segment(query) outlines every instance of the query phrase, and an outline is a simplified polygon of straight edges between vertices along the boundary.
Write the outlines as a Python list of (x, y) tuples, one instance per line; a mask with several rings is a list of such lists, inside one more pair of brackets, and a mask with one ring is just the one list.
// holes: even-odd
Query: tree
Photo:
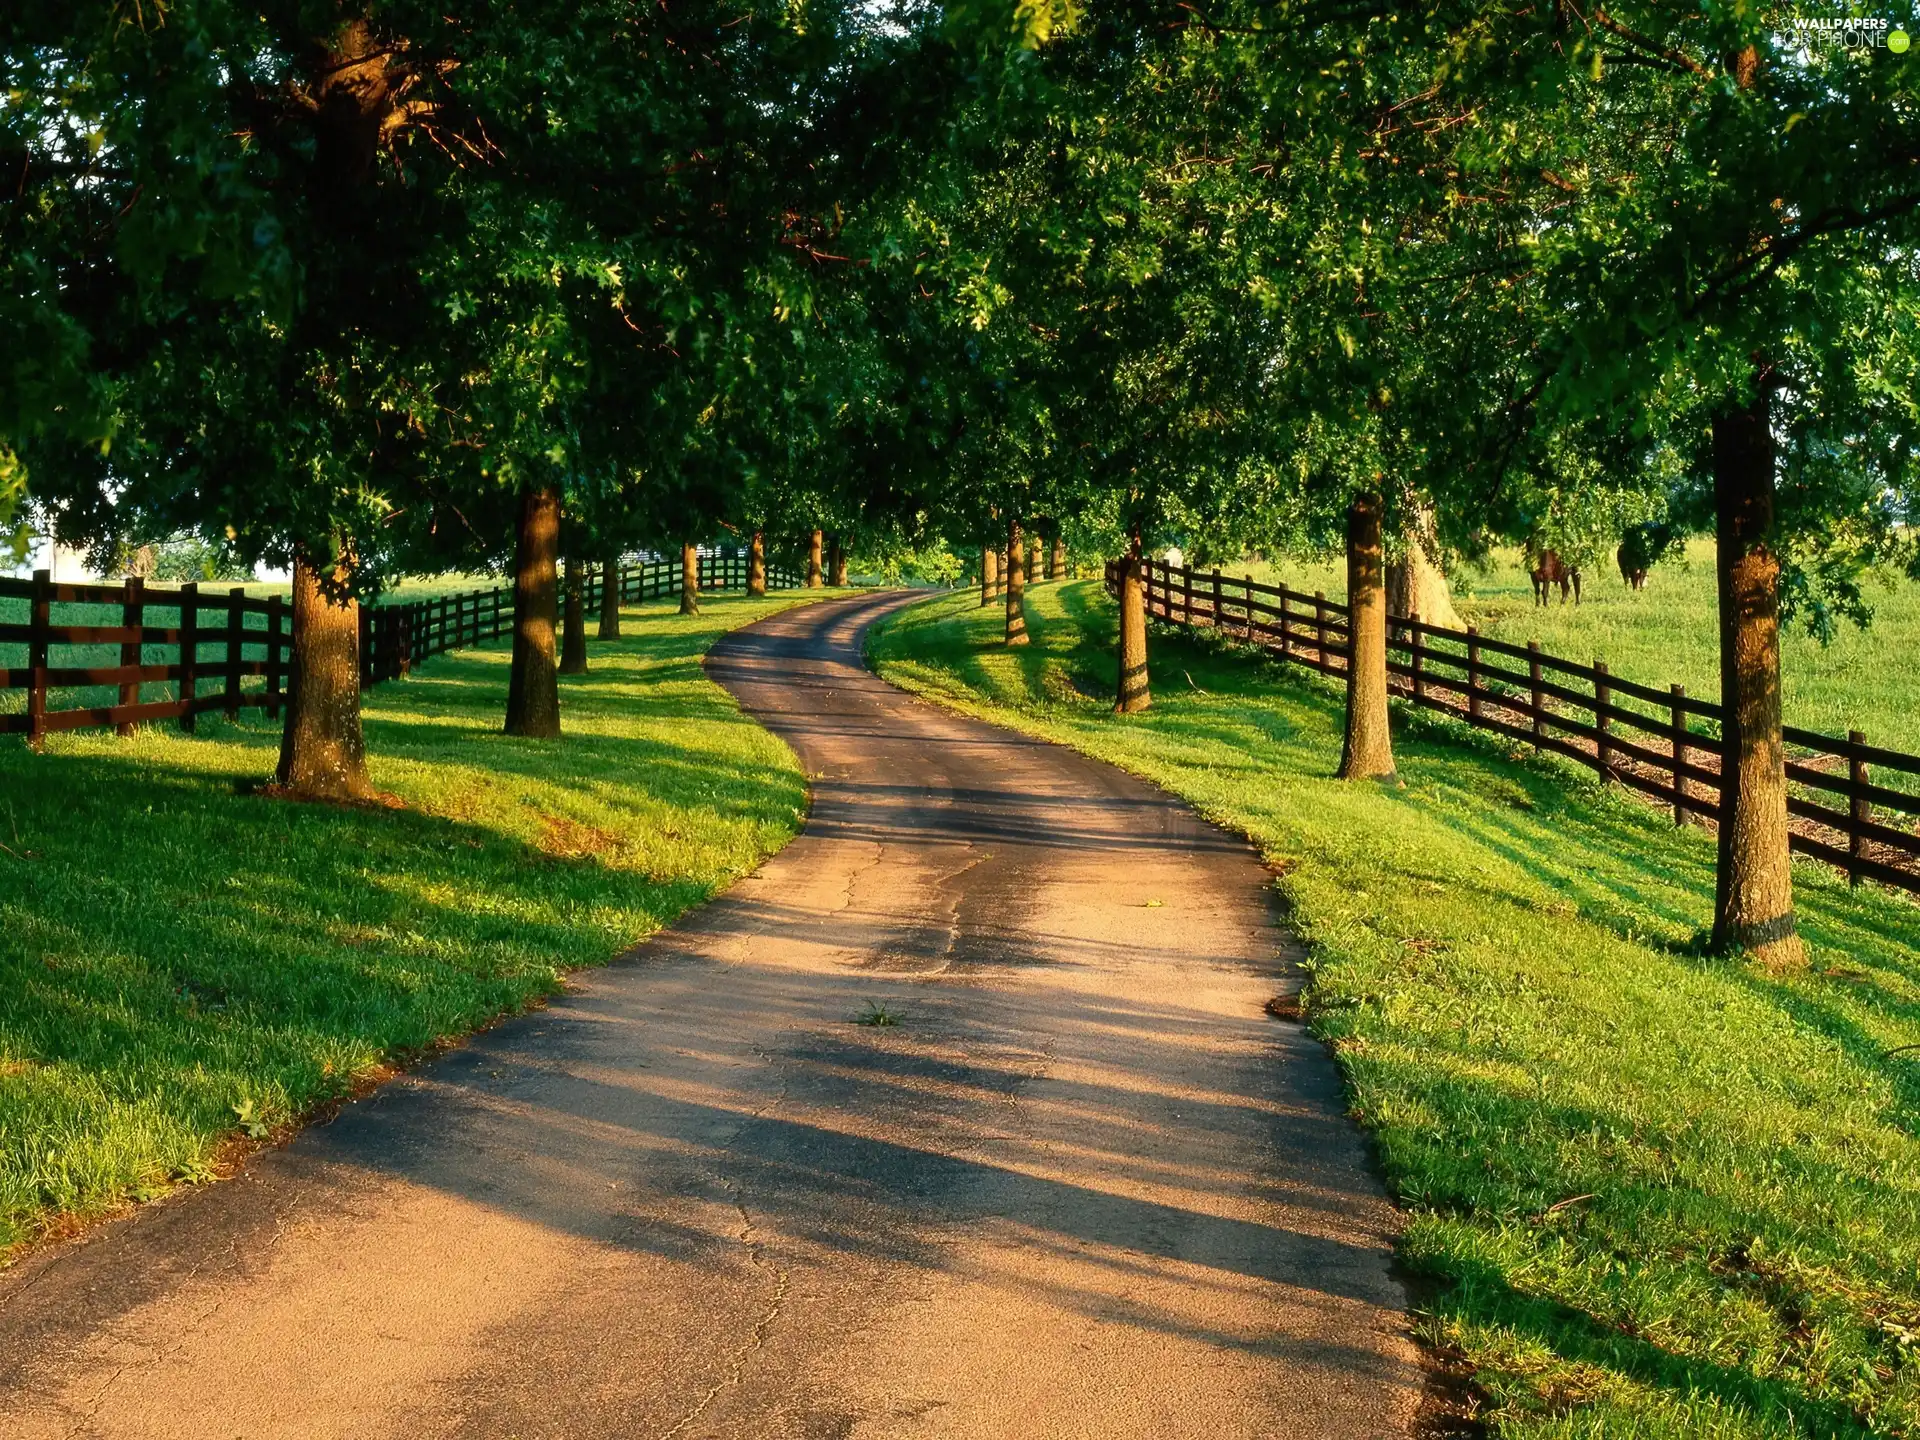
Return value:
[[(1707, 493), (1719, 552), (1724, 750), (1714, 945), (1779, 967), (1799, 963), (1788, 862), (1778, 626), (1796, 614), (1822, 634), (1842, 615), (1864, 620), (1862, 572), (1912, 551), (1895, 526), (1915, 491), (1920, 188), (1911, 167), (1920, 146), (1912, 67), (1884, 50), (1857, 55), (1749, 8), (1672, 9), (1648, 2), (1546, 28), (1489, 6), (1474, 13), (1480, 39), (1468, 62), (1409, 81), (1396, 159), (1433, 163), (1452, 202), (1442, 244), (1400, 250), (1407, 277), (1463, 276), (1428, 313), (1461, 354), (1515, 356), (1489, 384), (1452, 385), (1453, 431), (1480, 435), (1479, 482), (1488, 489), (1548, 464), (1565, 475), (1582, 454), (1671, 451)], [(1451, 139), (1435, 153), (1433, 121), (1445, 115)], [(1640, 474), (1654, 491), (1659, 468), (1642, 460)]]
[(1355, 497), (1349, 508), (1347, 553), (1349, 658), (1346, 676), (1347, 699), (1344, 745), (1338, 772), (1341, 779), (1395, 779), (1388, 710), (1385, 571), (1382, 537), (1383, 501), (1378, 493), (1367, 492)]
[(585, 578), (582, 565), (576, 555), (569, 554), (566, 561), (564, 584), (564, 601), (561, 655), (558, 671), (560, 675), (577, 675), (587, 673), (589, 667), (585, 618)]
[(601, 610), (599, 619), (598, 638), (604, 641), (619, 639), (621, 632), (621, 607), (622, 595), (621, 554), (616, 550), (608, 550), (600, 565), (601, 581)]
[(279, 792), (303, 798), (348, 803), (373, 799), (360, 716), (359, 606), (352, 590), (352, 555), (343, 553), (332, 567), (321, 569), (304, 551), (295, 557), (291, 590), (293, 634), (301, 638), (293, 650), (288, 672), (287, 712), (274, 782)]
[(557, 610), (557, 566), (560, 526), (560, 499), (555, 489), (541, 488), (523, 490), (520, 499), (514, 578), (514, 631), (505, 726), (506, 734), (531, 738), (557, 738), (561, 732), (555, 645)]
[(1011, 646), (1023, 646), (1029, 643), (1024, 608), (1027, 561), (1021, 524), (1018, 519), (1009, 519), (1008, 530), (1004, 644)]
[(683, 615), (696, 615), (700, 614), (699, 593), (699, 553), (697, 545), (692, 541), (684, 541), (681, 547), (681, 580), (679, 600), (679, 613)]
[(1118, 600), (1119, 620), (1118, 675), (1115, 709), (1117, 713), (1130, 714), (1150, 709), (1151, 697), (1148, 664), (1144, 584), (1140, 540), (1136, 530), (1122, 559)]
[(767, 575), (764, 532), (756, 528), (750, 540), (748, 558), (747, 593), (751, 596), (764, 596), (767, 592)]

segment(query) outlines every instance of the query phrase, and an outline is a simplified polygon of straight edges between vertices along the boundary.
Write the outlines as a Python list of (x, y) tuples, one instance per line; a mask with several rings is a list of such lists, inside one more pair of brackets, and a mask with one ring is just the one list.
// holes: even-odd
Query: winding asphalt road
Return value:
[[(750, 878), (543, 1011), (500, 1026), (259, 1159), (241, 1176), (31, 1257), (0, 1278), (0, 1436), (24, 1437), (686, 1437), (1102, 1437), (1382, 1437), (1408, 1434), (1423, 1381), (1388, 1258), (1393, 1222), (1321, 1047), (1262, 1008), (1296, 983), (1257, 857), (1165, 796), (1105, 766), (908, 699), (862, 670), (861, 630), (907, 597), (884, 595), (793, 610), (734, 635), (711, 653), (708, 671), (794, 746), (815, 783), (804, 835)], [(877, 1006), (898, 1024), (856, 1024)]]

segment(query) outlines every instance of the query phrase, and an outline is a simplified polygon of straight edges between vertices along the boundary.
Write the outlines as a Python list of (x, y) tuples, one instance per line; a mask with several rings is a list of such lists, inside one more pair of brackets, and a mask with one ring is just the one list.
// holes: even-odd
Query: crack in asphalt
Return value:
[[(722, 1172), (713, 1176), (726, 1191), (743, 1221), (735, 1240), (745, 1249), (750, 1266), (774, 1274), (774, 1295), (744, 1340), (732, 1351), (725, 1376), (711, 1385), (683, 1417), (659, 1435), (658, 1440), (672, 1440), (694, 1424), (724, 1391), (741, 1386), (751, 1357), (764, 1347), (786, 1303), (791, 1287), (791, 1271), (773, 1265), (766, 1256), (766, 1244), (756, 1238), (758, 1228), (746, 1203), (746, 1187)], [(786, 1101), (789, 1085), (779, 1057), (766, 1048), (755, 1044), (752, 1052), (780, 1078), (775, 1093), (762, 1105), (748, 1113), (722, 1148), (729, 1150), (752, 1125), (764, 1118)]]
[(784, 1308), (791, 1286), (791, 1271), (773, 1265), (766, 1256), (764, 1243), (754, 1239), (757, 1227), (745, 1203), (741, 1186), (723, 1179), (742, 1218), (742, 1227), (736, 1238), (746, 1250), (750, 1264), (773, 1275), (775, 1280), (773, 1296), (744, 1341), (736, 1347), (730, 1358), (726, 1375), (707, 1389), (688, 1413), (659, 1436), (659, 1440), (672, 1440), (697, 1421), (723, 1392), (743, 1383), (750, 1358), (764, 1346)]
[[(108, 1396), (128, 1373), (138, 1367), (157, 1368), (180, 1351), (199, 1330), (225, 1307), (232, 1292), (223, 1290), (195, 1316), (194, 1323), (179, 1330), (172, 1344), (157, 1354), (130, 1357), (114, 1369), (92, 1394), (67, 1432), (68, 1440), (77, 1440), (92, 1423)], [(183, 1273), (179, 1284), (190, 1284), (202, 1271), (231, 1268), (241, 1261), (241, 1249), (237, 1239), (215, 1258), (195, 1262)], [(261, 1249), (265, 1255), (277, 1249), (285, 1230), (286, 1212), (284, 1204), (276, 1204), (272, 1211), (272, 1230)]]

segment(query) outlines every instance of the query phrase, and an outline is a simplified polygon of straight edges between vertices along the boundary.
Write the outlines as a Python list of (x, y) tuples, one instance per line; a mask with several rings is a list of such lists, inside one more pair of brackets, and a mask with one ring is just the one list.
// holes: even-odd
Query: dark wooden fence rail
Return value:
[[(1688, 696), (1678, 684), (1662, 690), (1614, 675), (1603, 662), (1580, 665), (1542, 651), (1536, 641), (1523, 646), (1402, 616), (1389, 616), (1389, 682), (1402, 699), (1587, 765), (1669, 808), (1676, 823), (1717, 823), (1720, 810), (1721, 706)], [(1866, 878), (1920, 893), (1920, 757), (1869, 745), (1857, 730), (1843, 739), (1786, 726), (1791, 848), (1842, 868), (1854, 883)], [(1347, 605), (1282, 587), (1147, 560), (1144, 576), (1148, 614), (1166, 623), (1213, 628), (1330, 675), (1345, 675), (1349, 653)], [(1107, 565), (1107, 587), (1117, 592), (1120, 561)]]
[[(190, 732), (198, 714), (260, 708), (279, 717), (292, 649), (290, 606), (283, 596), (249, 597), (242, 588), (151, 588), (134, 578), (118, 584), (56, 584), (43, 570), (27, 580), (0, 577), (0, 600), (26, 601), (25, 623), (0, 623), (0, 647), (25, 648), (24, 666), (0, 666), (0, 692), (24, 691), (25, 708), (0, 711), (0, 733), (24, 733), (35, 747), (49, 732), (111, 725), (126, 735), (140, 722), (175, 718)], [(502, 587), (362, 608), (362, 681), (369, 686), (402, 675), (430, 656), (511, 634), (513, 619), (512, 588)], [(623, 604), (678, 594), (681, 561), (674, 559), (623, 564), (618, 577)], [(700, 581), (703, 590), (744, 589), (747, 579), (747, 557), (701, 556)], [(589, 610), (597, 613), (604, 581), (597, 566), (586, 587)], [(783, 588), (799, 583), (785, 568), (769, 567), (768, 584)], [(113, 702), (84, 704), (82, 691), (113, 689)], [(116, 663), (102, 664), (101, 647), (119, 647)]]

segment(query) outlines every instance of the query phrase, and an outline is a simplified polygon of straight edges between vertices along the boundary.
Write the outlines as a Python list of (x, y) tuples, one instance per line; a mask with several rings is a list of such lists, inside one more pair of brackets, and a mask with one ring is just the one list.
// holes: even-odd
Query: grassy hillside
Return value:
[[(1717, 609), (1712, 541), (1694, 541), (1683, 561), (1663, 564), (1653, 571), (1646, 589), (1636, 595), (1626, 587), (1615, 568), (1584, 577), (1584, 603), (1577, 607), (1554, 601), (1545, 609), (1534, 606), (1530, 581), (1512, 551), (1503, 551), (1488, 575), (1469, 575), (1456, 603), (1464, 619), (1491, 635), (1519, 643), (1537, 638), (1547, 650), (1579, 663), (1604, 659), (1618, 675), (1663, 688), (1676, 681), (1702, 697), (1718, 698)], [(1789, 632), (1783, 647), (1784, 702), (1788, 723), (1837, 735), (1861, 728), (1876, 744), (1920, 754), (1920, 585), (1905, 583), (1870, 588), (1875, 623), (1865, 632), (1849, 625), (1827, 647), (1798, 629)], [(1277, 576), (1294, 588), (1345, 597), (1344, 570), (1335, 564), (1284, 562), (1271, 566), (1231, 566), (1231, 574), (1252, 571), (1264, 582)]]
[(1017, 653), (993, 644), (998, 618), (962, 596), (914, 607), (874, 637), (871, 652), (886, 677), (955, 705), (1104, 757), (1157, 781), (1258, 842), (1276, 869), (1295, 926), (1311, 947), (1306, 1015), (1343, 1065), (1355, 1117), (1373, 1133), (1388, 1180), (1408, 1211), (1402, 1257), (1431, 1283), (1422, 1326), (1472, 1367), (1496, 1433), (1533, 1440), (1920, 1434), (1920, 1137), (1920, 1037), (1920, 906), (1870, 887), (1854, 894), (1820, 866), (1797, 866), (1800, 914), (1814, 961), (1810, 974), (1779, 979), (1697, 951), (1713, 889), (1711, 843), (1576, 773), (1443, 724), (1396, 716), (1403, 789), (1338, 783), (1339, 694), (1320, 681), (1193, 640), (1155, 635), (1155, 708), (1123, 721), (1110, 715), (1112, 608), (1095, 582), (1031, 591), (1033, 646)]
[(17, 737), (0, 737), (0, 1253), (58, 1216), (82, 1216), (215, 1174), (220, 1147), (247, 1127), (273, 1127), (381, 1072), (386, 1063), (553, 992), (567, 968), (604, 962), (744, 872), (793, 835), (804, 807), (805, 781), (787, 747), (748, 719), (701, 671), (697, 658), (724, 631), (795, 602), (711, 597), (698, 618), (678, 618), (668, 601), (626, 611), (626, 639), (592, 646), (592, 674), (562, 681), (565, 739), (545, 743), (500, 735), (509, 659), (503, 645), (442, 657), (367, 696), (366, 726), (375, 784), (405, 800), (406, 809), (352, 810), (292, 805), (241, 793), (272, 770), (278, 734), (260, 718), (203, 718), (197, 739), (157, 725), (124, 742), (95, 731), (53, 737), (37, 757)]

